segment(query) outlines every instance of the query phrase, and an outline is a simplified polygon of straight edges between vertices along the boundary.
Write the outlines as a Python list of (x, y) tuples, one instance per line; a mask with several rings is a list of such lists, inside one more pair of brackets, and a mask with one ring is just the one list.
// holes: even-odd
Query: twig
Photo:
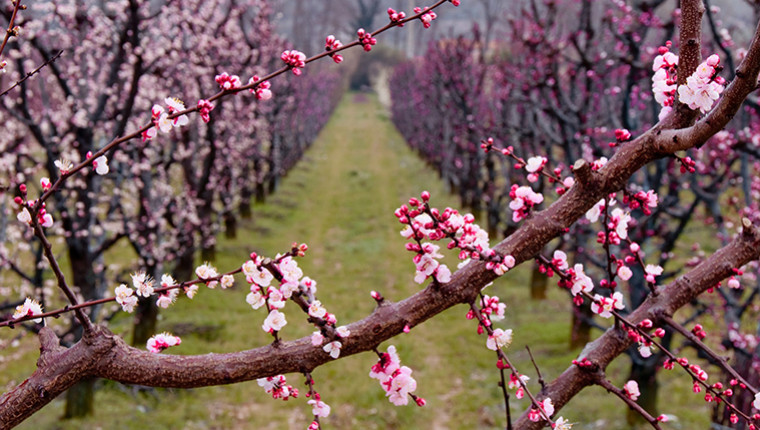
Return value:
[(40, 70), (56, 60), (63, 52), (63, 50), (59, 50), (56, 54), (37, 67), (37, 68), (30, 72), (26, 73), (26, 75), (15, 83), (15, 84), (4, 91), (0, 94), (0, 98), (6, 95), (15, 88), (32, 76), (39, 72)]

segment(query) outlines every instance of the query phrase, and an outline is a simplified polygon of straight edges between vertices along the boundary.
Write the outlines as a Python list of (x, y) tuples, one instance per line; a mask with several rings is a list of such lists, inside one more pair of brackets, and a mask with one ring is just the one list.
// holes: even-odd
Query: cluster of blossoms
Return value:
[[(547, 417), (551, 417), (555, 410), (553, 403), (550, 397), (546, 397), (543, 401), (539, 402), (539, 405)], [(538, 422), (542, 419), (542, 415), (540, 410), (536, 408), (532, 408), (529, 412), (529, 419), (534, 422)]]
[[(115, 299), (125, 312), (133, 312), (140, 296), (146, 298), (156, 294), (155, 285), (155, 280), (141, 270), (132, 274), (132, 287), (122, 284), (115, 288)], [(207, 263), (204, 263), (196, 268), (196, 274), (200, 280), (206, 283), (209, 288), (213, 288), (220, 283), (224, 289), (232, 286), (234, 279), (232, 275), (225, 275), (220, 277), (218, 271)], [(179, 288), (177, 283), (171, 275), (162, 274), (160, 284), (161, 290), (158, 294), (157, 305), (165, 309), (174, 303), (179, 293)], [(192, 299), (198, 291), (198, 284), (191, 283), (183, 288), (187, 296)]]
[[(342, 47), (342, 43), (333, 35), (326, 36), (325, 47), (326, 51), (331, 52)], [(342, 63), (343, 59), (342, 55), (334, 53), (329, 53), (330, 56), (336, 64)]]
[[(22, 198), (18, 196), (14, 198), (14, 202), (22, 207), (17, 216), (17, 220), (31, 226), (33, 219), (30, 210), (36, 205), (36, 200), (31, 200), (24, 202)], [(37, 213), (37, 222), (44, 228), (52, 227), (54, 223), (52, 216), (46, 211), (44, 202)], [(26, 188), (23, 183), (19, 188), (23, 188), (25, 193)]]
[(415, 7), (414, 10), (415, 14), (419, 14), (425, 12), (420, 16), (420, 20), (422, 21), (424, 28), (430, 28), (432, 21), (436, 19), (438, 15), (434, 11), (430, 10), (426, 6), (424, 9), (419, 7)]
[[(392, 8), (388, 8), (387, 11), (389, 18), (392, 23), (396, 23), (402, 21), (406, 18), (406, 14), (402, 11), (398, 11), (398, 12)], [(399, 26), (403, 26), (403, 24), (399, 24)]]
[(720, 61), (719, 57), (714, 54), (707, 58), (707, 60), (699, 65), (694, 73), (688, 77), (686, 85), (681, 85), (678, 89), (679, 101), (689, 106), (689, 108), (694, 110), (698, 109), (703, 113), (709, 111), (724, 89), (725, 81), (723, 78), (717, 75), (722, 69), (719, 65)]
[(419, 406), (426, 404), (424, 399), (414, 396), (410, 394), (416, 390), (416, 380), (411, 376), (412, 370), (406, 366), (401, 366), (400, 359), (396, 351), (395, 346), (390, 345), (386, 353), (380, 353), (378, 362), (372, 366), (369, 376), (379, 381), (391, 403), (398, 406), (408, 404), (408, 398), (412, 397)]
[[(651, 329), (654, 325), (650, 319), (644, 319), (638, 324), (637, 329), (629, 328), (627, 330), (627, 337), (638, 344), (637, 348), (639, 353), (644, 358), (649, 358), (652, 354), (651, 347), (653, 346), (649, 339), (642, 335), (643, 331)], [(665, 333), (664, 329), (658, 328), (653, 333), (654, 337), (663, 337)]]
[[(485, 317), (485, 325), (490, 326), (491, 321), (502, 321), (505, 317), (506, 304), (500, 303), (500, 299), (498, 297), (494, 296), (483, 295), (480, 301), (480, 313)], [(470, 320), (475, 318), (475, 313), (470, 309), (465, 317)], [(483, 327), (479, 325), (479, 334), (482, 334)]]
[(597, 314), (604, 318), (610, 318), (614, 309), (620, 310), (624, 309), (623, 298), (622, 293), (618, 291), (613, 293), (611, 297), (605, 297), (598, 294), (594, 295), (594, 300), (591, 304), (591, 311)]
[[(248, 90), (258, 98), (256, 99), (265, 101), (272, 98), (271, 85), (270, 81), (262, 81), (255, 87)], [(255, 74), (249, 81), (249, 85), (259, 82), (260, 78)]]
[(176, 336), (170, 334), (165, 332), (152, 336), (147, 342), (147, 351), (154, 353), (159, 353), (168, 348), (174, 346), (180, 345), (181, 341), (180, 337)]
[[(16, 307), (13, 315), (13, 319), (17, 319), (29, 316), (37, 315), (42, 313), (42, 308), (40, 304), (36, 301), (30, 298), (26, 298), (23, 304)], [(33, 322), (38, 323), (42, 323), (42, 318), (37, 318), (32, 320)]]
[(167, 109), (157, 104), (152, 107), (151, 111), (154, 127), (149, 128), (142, 133), (142, 138), (143, 142), (153, 138), (157, 135), (156, 129), (167, 134), (172, 128), (184, 126), (188, 124), (190, 119), (185, 115), (179, 115), (172, 119), (168, 117), (186, 109), (184, 103), (180, 100), (176, 98), (167, 97), (164, 101), (167, 106)]
[(305, 67), (306, 55), (302, 52), (295, 50), (285, 50), (281, 55), (281, 59), (291, 68), (294, 75), (299, 76), (301, 75), (302, 71), (301, 69)]
[(677, 86), (677, 72), (679, 57), (669, 51), (670, 43), (659, 48), (658, 56), (656, 56), (653, 65), (652, 89), (656, 101), (663, 107), (658, 118), (663, 119), (672, 109), (677, 91), (680, 102), (688, 105), (690, 109), (697, 110), (704, 113), (710, 110), (723, 91), (726, 81), (717, 74), (722, 70), (719, 57), (714, 54), (708, 57), (706, 61), (700, 64), (692, 75), (687, 78), (685, 85)]
[(533, 207), (543, 202), (544, 198), (542, 194), (534, 192), (530, 186), (519, 186), (513, 183), (509, 195), (512, 200), (509, 205), (510, 209), (513, 209), (512, 218), (514, 222), (518, 222), (526, 218)]
[[(528, 418), (534, 422), (540, 422), (545, 413), (545, 417), (550, 417), (555, 413), (555, 408), (551, 399), (547, 397), (543, 401), (539, 402), (539, 405), (544, 414), (536, 408), (532, 408), (529, 412)], [(562, 417), (558, 417), (550, 427), (554, 430), (569, 430), (572, 428), (572, 424)]]
[(224, 72), (215, 76), (215, 82), (219, 85), (222, 90), (232, 90), (240, 88), (243, 85), (238, 75), (230, 75)]
[(640, 209), (646, 215), (651, 215), (651, 209), (657, 207), (658, 203), (658, 195), (652, 190), (647, 191), (639, 191), (632, 195), (627, 193), (624, 195), (623, 202), (626, 205), (632, 210)]
[(524, 166), (526, 171), (529, 173), (527, 177), (529, 182), (534, 183), (538, 181), (540, 172), (547, 163), (548, 161), (545, 157), (541, 156), (535, 156), (528, 159)]
[(278, 376), (257, 379), (258, 386), (263, 387), (268, 394), (271, 394), (274, 399), (281, 399), (285, 401), (291, 398), (297, 398), (299, 393), (298, 389), (288, 385), (284, 375), (276, 375)]
[(361, 27), (357, 32), (358, 40), (362, 45), (364, 50), (367, 52), (371, 51), (372, 47), (378, 42), (374, 37), (373, 38), (371, 33), (367, 32)]
[(654, 58), (653, 68), (654, 74), (652, 78), (652, 88), (655, 100), (663, 107), (659, 115), (659, 120), (668, 115), (672, 110), (674, 103), (677, 85), (677, 68), (679, 59), (678, 56), (669, 51), (671, 45), (669, 41), (667, 45), (659, 48), (659, 55)]
[(422, 241), (426, 240), (437, 241), (447, 238), (451, 240), (447, 245), (448, 249), (460, 248), (459, 259), (465, 260), (461, 267), (472, 259), (486, 261), (486, 268), (500, 276), (516, 265), (516, 261), (511, 255), (501, 256), (490, 248), (488, 233), (473, 222), (475, 218), (472, 214), (460, 215), (455, 209), (447, 208), (442, 212), (428, 205), (430, 194), (426, 190), (420, 194), (422, 199), (410, 198), (408, 207), (405, 203), (394, 212), (400, 223), (407, 225), (400, 235), (417, 243), (407, 243), (406, 249), (416, 253), (413, 259), (417, 268), (415, 279), (419, 284), (432, 275), (439, 282), (449, 282), (452, 273), (448, 268), (435, 260), (442, 257), (438, 252), (439, 247)]
[(215, 105), (209, 101), (204, 99), (198, 101), (197, 107), (199, 114), (204, 122), (207, 123), (210, 121), (210, 112), (214, 109)]

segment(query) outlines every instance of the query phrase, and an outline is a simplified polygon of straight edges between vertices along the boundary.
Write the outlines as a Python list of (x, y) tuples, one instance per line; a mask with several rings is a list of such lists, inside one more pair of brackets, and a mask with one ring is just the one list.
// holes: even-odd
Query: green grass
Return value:
[[(375, 289), (392, 301), (403, 299), (421, 288), (413, 282), (414, 268), (410, 253), (406, 252), (393, 211), (408, 198), (428, 189), (437, 207), (457, 206), (455, 198), (447, 194), (437, 177), (407, 147), (373, 97), (361, 104), (349, 93), (307, 156), (283, 181), (279, 190), (264, 204), (255, 206), (253, 222), (242, 223), (237, 240), (220, 239), (216, 265), (221, 271), (238, 267), (252, 250), (271, 256), (288, 249), (292, 242), (307, 242), (310, 247), (307, 257), (298, 261), (307, 275), (318, 281), (320, 300), (343, 324), (366, 316), (375, 306), (368, 292)], [(327, 429), (504, 428), (504, 403), (498, 387), (494, 353), (485, 348), (485, 338), (476, 334), (476, 324), (465, 319), (466, 307), (456, 307), (386, 343), (396, 345), (403, 363), (413, 368), (419, 394), (427, 399), (428, 407), (396, 407), (388, 402), (376, 381), (368, 378), (369, 367), (377, 360), (371, 353), (353, 356), (319, 367), (313, 375), (324, 401), (332, 406), (332, 415), (322, 421)], [(138, 389), (103, 380), (96, 395), (97, 411), (92, 418), (60, 423), (64, 400), (56, 400), (19, 427), (23, 429), (147, 429), (248, 429), (305, 428), (310, 421), (310, 408), (303, 397), (287, 402), (272, 400), (253, 382), (191, 390)], [(579, 351), (567, 351), (571, 305), (565, 293), (551, 287), (547, 301), (529, 301), (529, 266), (516, 269), (489, 288), (488, 293), (498, 295), (508, 306), (508, 318), (497, 326), (514, 328), (515, 340), (508, 352), (522, 372), (531, 376), (531, 390), (538, 390), (537, 378), (523, 346), (530, 345), (545, 379), (551, 380), (568, 367)], [(245, 304), (246, 284), (241, 279), (233, 291), (202, 290), (193, 301), (183, 299), (162, 314), (158, 329), (184, 333), (182, 345), (169, 352), (179, 354), (238, 351), (266, 344), (272, 340), (260, 328), (265, 315)], [(600, 389), (587, 389), (560, 413), (576, 423), (575, 429), (625, 428), (625, 407)], [(690, 391), (690, 382), (679, 375), (675, 382), (663, 378), (662, 411), (675, 413), (680, 419), (668, 428), (707, 428), (706, 410)], [(5, 349), (0, 367), (0, 386), (10, 387), (33, 370), (38, 347), (33, 336), (24, 336), (19, 347)], [(289, 323), (281, 335), (292, 340), (313, 332), (302, 314), (290, 305), (285, 310)], [(628, 361), (622, 358), (610, 368), (609, 377), (620, 386), (626, 380)], [(128, 336), (130, 316), (123, 314), (110, 325), (113, 331)], [(303, 376), (287, 375), (289, 383), (303, 390)], [(526, 407), (528, 401), (511, 398), (514, 414)], [(699, 407), (681, 406), (697, 400)]]

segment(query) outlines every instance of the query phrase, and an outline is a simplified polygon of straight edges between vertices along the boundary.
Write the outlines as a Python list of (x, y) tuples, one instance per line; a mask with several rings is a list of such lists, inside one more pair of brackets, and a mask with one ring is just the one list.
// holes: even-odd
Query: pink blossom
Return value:
[(323, 350), (329, 354), (333, 359), (337, 359), (339, 357), (342, 344), (340, 341), (332, 341), (323, 346)]
[(417, 389), (416, 380), (411, 376), (412, 371), (409, 367), (403, 366), (394, 373), (389, 381), (390, 383), (386, 393), (390, 400), (394, 405), (399, 406), (408, 404), (408, 395)]
[(597, 294), (594, 296), (594, 300), (591, 304), (591, 310), (604, 318), (610, 318), (612, 315), (612, 311), (616, 309), (619, 310), (624, 309), (623, 298), (622, 293), (616, 292), (610, 297), (604, 297)]
[(629, 380), (623, 387), (623, 391), (627, 397), (634, 401), (636, 401), (640, 395), (639, 388), (637, 382), (633, 380)]
[(661, 266), (657, 265), (648, 264), (645, 268), (647, 282), (654, 283), (655, 281), (655, 277), (661, 275), (663, 271), (663, 269)]
[(487, 348), (495, 351), (504, 347), (508, 347), (512, 341), (512, 330), (510, 329), (505, 330), (499, 329), (493, 330), (493, 334), (489, 335), (487, 342)]
[(151, 296), (154, 291), (153, 285), (155, 281), (144, 272), (140, 271), (132, 274), (132, 284), (135, 289), (138, 296), (147, 297)]
[(568, 269), (569, 267), (567, 260), (567, 254), (560, 250), (555, 250), (552, 261), (552, 265), (558, 269), (563, 271)]
[(312, 334), (311, 339), (311, 344), (314, 346), (321, 346), (325, 338), (324, 337), (319, 331), (317, 331)]
[(276, 309), (271, 311), (267, 317), (262, 325), (262, 329), (266, 332), (273, 333), (273, 332), (281, 330), (287, 323), (285, 315)]
[(325, 417), (329, 416), (331, 409), (329, 405), (320, 400), (312, 399), (306, 402), (312, 406), (312, 412), (314, 416)]
[(586, 292), (590, 292), (594, 289), (593, 280), (584, 273), (584, 269), (582, 264), (576, 264), (573, 269), (572, 280), (571, 292), (574, 296), (578, 295), (581, 291)]
[(309, 315), (315, 318), (324, 318), (328, 311), (324, 308), (319, 300), (315, 300), (309, 305), (308, 312)]
[(173, 336), (167, 332), (155, 335), (148, 340), (146, 345), (149, 352), (155, 353), (159, 353), (166, 349), (170, 347), (180, 345), (182, 340), (177, 336)]
[[(36, 301), (27, 297), (22, 305), (16, 307), (13, 315), (13, 319), (18, 319), (24, 317), (40, 314), (42, 313), (42, 308), (40, 304)], [(36, 318), (31, 321), (37, 323), (41, 323), (43, 318)]]
[(617, 273), (617, 277), (618, 275), (621, 279), (625, 281), (629, 280), (632, 276), (633, 272), (632, 271), (628, 266), (623, 265), (618, 268)]
[(253, 285), (251, 291), (246, 297), (246, 302), (251, 305), (253, 309), (258, 309), (264, 305), (266, 301), (264, 297), (261, 293), (258, 286)]

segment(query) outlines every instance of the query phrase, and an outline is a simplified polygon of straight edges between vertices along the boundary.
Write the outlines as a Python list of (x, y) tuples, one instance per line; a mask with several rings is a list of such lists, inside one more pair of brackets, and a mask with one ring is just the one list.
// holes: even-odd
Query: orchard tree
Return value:
[[(609, 363), (634, 345), (643, 356), (655, 349), (666, 355), (664, 367), (685, 372), (684, 380), (696, 391), (705, 391), (707, 401), (719, 401), (727, 408), (731, 423), (745, 422), (751, 429), (760, 424), (758, 389), (705, 344), (696, 344), (701, 352), (713, 360), (732, 379), (721, 382), (659, 341), (668, 325), (688, 337), (690, 331), (676, 322), (673, 314), (722, 281), (739, 274), (743, 266), (760, 258), (760, 232), (750, 217), (741, 218), (739, 231), (725, 245), (665, 285), (657, 281), (663, 271), (627, 234), (632, 225), (630, 211), (657, 206), (658, 200), (651, 188), (627, 193), (627, 182), (648, 164), (675, 156), (686, 171), (695, 165), (677, 153), (703, 145), (723, 129), (757, 88), (760, 69), (760, 29), (756, 31), (730, 83), (720, 76), (720, 59), (715, 55), (701, 56), (703, 2), (690, 0), (681, 1), (677, 60), (666, 46), (656, 59), (658, 100), (665, 108), (658, 122), (635, 136), (623, 133), (607, 162), (581, 152), (568, 170), (546, 168), (546, 156), (520, 153), (483, 136), (482, 150), (498, 151), (520, 165), (530, 183), (547, 176), (559, 190), (552, 204), (540, 211), (545, 196), (524, 183), (511, 184), (509, 197), (515, 231), (500, 243), (491, 246), (487, 231), (474, 224), (475, 217), (450, 208), (436, 209), (429, 193), (423, 192), (395, 211), (416, 267), (415, 280), (428, 286), (400, 302), (391, 303), (378, 292), (370, 293), (378, 308), (364, 319), (344, 325), (338, 323), (339, 314), (318, 300), (316, 285), (296, 264), (309, 247), (297, 243), (275, 256), (249, 255), (236, 267), (222, 273), (208, 263), (195, 267), (195, 277), (178, 282), (167, 275), (158, 282), (139, 271), (130, 284), (116, 286), (111, 297), (84, 301), (78, 298), (60, 267), (48, 235), (60, 222), (47, 212), (47, 204), (59, 198), (63, 203), (89, 191), (82, 178), (108, 175), (106, 154), (117, 154), (143, 135), (146, 146), (155, 147), (165, 143), (158, 134), (189, 129), (191, 116), (206, 120), (227, 113), (213, 110), (217, 103), (236, 97), (266, 98), (275, 78), (284, 74), (301, 75), (309, 63), (328, 57), (340, 63), (342, 51), (356, 46), (371, 52), (377, 36), (390, 28), (420, 20), (425, 27), (432, 25), (437, 9), (449, 2), (458, 7), (459, 0), (441, 0), (406, 15), (389, 9), (389, 22), (377, 31), (358, 30), (356, 39), (345, 44), (328, 35), (323, 52), (310, 58), (291, 48), (281, 53), (282, 68), (244, 83), (229, 75), (218, 74), (219, 91), (185, 107), (172, 98), (146, 105), (150, 120), (81, 155), (72, 162), (53, 162), (51, 179), (34, 190), (29, 175), (14, 176), (7, 186), (17, 194), (13, 201), (18, 223), (38, 240), (68, 306), (47, 311), (29, 297), (2, 326), (17, 326), (71, 312), (82, 328), (82, 339), (70, 346), (62, 346), (59, 338), (49, 326), (39, 329), (41, 353), (37, 369), (28, 379), (0, 397), (0, 421), (5, 428), (16, 425), (83, 378), (98, 377), (139, 385), (184, 388), (234, 383), (254, 379), (275, 398), (293, 398), (299, 394), (285, 379), (286, 372), (305, 375), (314, 419), (308, 428), (318, 428), (331, 409), (314, 387), (314, 370), (324, 363), (361, 352), (374, 351), (379, 361), (370, 369), (393, 404), (426, 403), (414, 393), (417, 388), (411, 367), (402, 366), (396, 347), (379, 348), (381, 343), (412, 328), (456, 305), (466, 305), (487, 348), (494, 351), (508, 412), (509, 388), (530, 399), (531, 406), (514, 422), (507, 411), (507, 428), (568, 428), (572, 425), (558, 412), (583, 388), (597, 384), (618, 397), (656, 428), (662, 428), (663, 416), (654, 416), (635, 402), (640, 393), (635, 380), (616, 388), (604, 373)], [(538, 259), (546, 272), (555, 275), (576, 304), (587, 303), (594, 314), (613, 321), (603, 335), (588, 344), (561, 375), (534, 393), (506, 354), (513, 332), (492, 325), (504, 316), (504, 304), (483, 289), (522, 262)], [(148, 352), (130, 346), (91, 319), (85, 309), (115, 300), (127, 313), (134, 310), (139, 295), (170, 305), (178, 291), (192, 298), (201, 286), (229, 288), (239, 276), (251, 287), (245, 301), (266, 314), (261, 328), (273, 336), (272, 344), (240, 352), (194, 356), (158, 354), (182, 341), (169, 333), (155, 335), (147, 343)], [(597, 234), (608, 258), (605, 271), (598, 277), (580, 263), (570, 264), (564, 252), (542, 255), (542, 250), (589, 212), (603, 218)], [(625, 299), (612, 281), (637, 267), (646, 274), (647, 296), (635, 306)], [(295, 341), (282, 341), (278, 335), (288, 323), (284, 309), (292, 301), (287, 313), (291, 320), (298, 307), (316, 330), (312, 335)], [(455, 272), (440, 262), (441, 242), (465, 261)], [(9, 18), (9, 35), (13, 35), (19, 6), (17, 2)], [(748, 392), (752, 404), (733, 402), (738, 392)], [(24, 124), (33, 124), (41, 119), (29, 116)], [(611, 249), (625, 258), (611, 259)], [(618, 207), (610, 209), (612, 199), (619, 199)]]

